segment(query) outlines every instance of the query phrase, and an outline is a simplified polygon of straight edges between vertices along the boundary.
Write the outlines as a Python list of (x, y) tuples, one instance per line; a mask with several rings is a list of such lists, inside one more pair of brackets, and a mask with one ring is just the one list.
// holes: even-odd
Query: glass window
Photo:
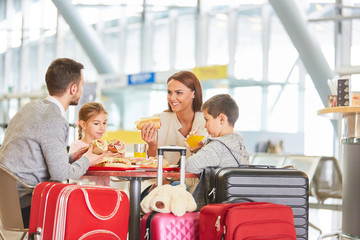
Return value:
[(21, 52), (20, 48), (12, 48), (11, 51), (11, 70), (10, 68), (11, 76), (10, 74), (11, 78), (9, 80), (9, 87), (11, 87), (11, 92), (19, 92), (21, 83), (20, 80), (20, 75), (19, 66), (21, 66)]
[(4, 76), (5, 72), (5, 54), (3, 53), (4, 54), (0, 54), (0, 94), (4, 94), (8, 91), (5, 88), (5, 74)]
[(126, 36), (126, 48), (125, 65), (125, 69), (126, 73), (135, 73), (140, 72), (140, 60), (141, 52), (140, 54), (141, 46), (141, 25), (139, 24), (130, 24), (132, 25), (128, 25)]
[(305, 146), (304, 153), (305, 155), (332, 156), (334, 155), (333, 149), (334, 129), (331, 122), (328, 118), (316, 115), (316, 112), (324, 107), (320, 98), (316, 90), (310, 77), (307, 76), (305, 84), (305, 96), (304, 101), (305, 109), (303, 118), (304, 120), (304, 148)]
[(261, 15), (259, 10), (254, 9), (247, 11), (241, 11), (237, 20), (237, 27), (238, 25), (236, 36), (237, 43), (234, 64), (234, 74), (237, 79), (253, 79), (258, 81), (262, 80), (263, 54), (261, 46), (262, 46), (262, 36)]
[[(32, 90), (39, 90), (45, 83), (44, 76), (41, 80), (40, 78), (40, 74), (38, 71), (38, 60), (37, 62), (38, 56), (38, 42), (31, 42), (29, 45), (29, 50), (28, 59), (26, 60), (27, 64), (26, 69), (27, 67), (27, 77), (24, 77), (28, 83), (31, 87), (29, 88)], [(48, 67), (50, 63), (47, 63)], [(42, 73), (45, 74), (45, 73), (46, 72)]]
[(170, 51), (169, 53), (170, 48), (169, 43), (170, 39), (169, 34), (170, 36), (169, 27), (169, 21), (166, 19), (159, 19), (154, 21), (153, 32), (153, 57), (154, 63), (153, 67), (154, 71), (163, 71), (169, 69), (170, 65), (169, 66), (170, 60), (169, 62)]
[(118, 67), (120, 63), (120, 58), (124, 56), (119, 56), (119, 51), (120, 53), (119, 46), (119, 37), (120, 37), (118, 32), (111, 32), (113, 33), (108, 33), (103, 36), (103, 41), (105, 49), (110, 61), (109, 65), (110, 63), (114, 67), (116, 72), (118, 72)]
[[(272, 29), (270, 37), (269, 62), (268, 60), (269, 65), (268, 70), (268, 80), (272, 82), (286, 82), (290, 70), (296, 62), (299, 57), (298, 53), (278, 18), (273, 18), (271, 22), (271, 29)], [(294, 79), (293, 78), (293, 82), (298, 82), (298, 80)]]
[(228, 29), (228, 15), (223, 13), (217, 13), (209, 19), (209, 34), (208, 57), (208, 65), (223, 65), (229, 63), (229, 55), (228, 44), (229, 43), (228, 36), (229, 36)]
[(360, 64), (360, 30), (359, 32), (360, 26), (360, 20), (358, 19), (356, 19), (352, 21), (352, 29), (353, 29), (352, 33), (352, 37), (351, 56), (351, 65), (355, 66), (359, 66)]
[(262, 101), (261, 96), (262, 88), (254, 85), (253, 87), (241, 87), (235, 88), (232, 95), (236, 102), (239, 108), (239, 118), (235, 125), (235, 130), (242, 131), (259, 131), (261, 126), (261, 103)]
[(195, 28), (196, 26), (195, 15), (186, 15), (178, 18), (178, 26), (176, 38), (177, 38), (176, 55), (175, 69), (186, 69), (191, 68), (195, 66)]
[(268, 86), (268, 97), (267, 101), (268, 105), (268, 120), (267, 118), (268, 125), (267, 130), (274, 132), (281, 132), (296, 133), (298, 130), (298, 123), (299, 125), (298, 116), (299, 112), (298, 101), (299, 98), (298, 87), (297, 85), (287, 85), (283, 88), (277, 86)]
[(7, 1), (5, 0), (1, 0), (0, 3), (0, 21), (4, 20), (6, 17), (6, 7)]

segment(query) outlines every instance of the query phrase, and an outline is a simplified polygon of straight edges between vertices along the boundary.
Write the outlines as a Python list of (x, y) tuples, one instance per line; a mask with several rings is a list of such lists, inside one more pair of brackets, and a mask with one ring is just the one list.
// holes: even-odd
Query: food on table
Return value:
[(105, 157), (95, 166), (106, 167), (120, 167), (127, 168), (131, 167), (131, 163), (129, 159), (125, 158), (117, 158)]
[(107, 142), (108, 150), (114, 153), (125, 153), (126, 149), (125, 145), (122, 141), (118, 140), (108, 140)]
[(97, 139), (92, 141), (93, 151), (91, 151), (95, 154), (101, 155), (99, 154), (101, 154), (108, 149), (107, 142), (100, 139)]
[[(144, 161), (137, 162), (137, 165), (141, 167), (152, 168), (157, 168), (158, 166), (158, 159), (154, 157), (149, 157), (151, 158), (146, 158), (142, 160)], [(169, 167), (170, 164), (169, 163), (166, 159), (163, 159), (163, 168), (168, 167)]]

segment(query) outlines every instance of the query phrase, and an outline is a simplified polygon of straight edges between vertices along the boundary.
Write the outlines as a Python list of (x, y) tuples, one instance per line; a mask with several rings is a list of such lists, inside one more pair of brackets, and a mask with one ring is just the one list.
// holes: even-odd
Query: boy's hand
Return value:
[(195, 148), (191, 148), (190, 146), (190, 149), (189, 149), (191, 153), (197, 153), (204, 145), (204, 144), (201, 140)]
[(199, 151), (204, 145), (205, 144), (201, 141), (199, 141), (197, 146), (193, 148), (191, 148), (189, 144), (186, 141), (190, 136), (195, 135), (191, 133), (186, 137), (185, 142), (186, 147), (189, 148), (190, 152), (193, 153), (197, 153), (197, 151)]

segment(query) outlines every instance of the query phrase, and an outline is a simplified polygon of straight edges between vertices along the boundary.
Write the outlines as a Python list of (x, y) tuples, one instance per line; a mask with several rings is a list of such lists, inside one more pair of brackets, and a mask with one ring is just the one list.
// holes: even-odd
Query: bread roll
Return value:
[(102, 141), (101, 139), (97, 139), (93, 141), (92, 140), (93, 151), (91, 151), (95, 154), (101, 155), (102, 153), (108, 149), (106, 141)]
[(147, 118), (142, 118), (139, 120), (135, 122), (137, 129), (141, 130), (144, 124), (147, 123), (153, 123), (157, 128), (158, 130), (161, 126), (161, 124), (160, 117), (145, 117)]

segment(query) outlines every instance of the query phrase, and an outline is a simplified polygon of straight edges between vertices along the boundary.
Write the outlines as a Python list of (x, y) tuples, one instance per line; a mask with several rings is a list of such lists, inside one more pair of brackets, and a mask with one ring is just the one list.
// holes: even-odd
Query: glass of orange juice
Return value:
[(146, 144), (134, 144), (134, 157), (142, 157), (146, 158)]
[(205, 136), (195, 135), (191, 135), (186, 141), (189, 145), (191, 148), (195, 148), (197, 146), (199, 141), (201, 141), (204, 137)]

